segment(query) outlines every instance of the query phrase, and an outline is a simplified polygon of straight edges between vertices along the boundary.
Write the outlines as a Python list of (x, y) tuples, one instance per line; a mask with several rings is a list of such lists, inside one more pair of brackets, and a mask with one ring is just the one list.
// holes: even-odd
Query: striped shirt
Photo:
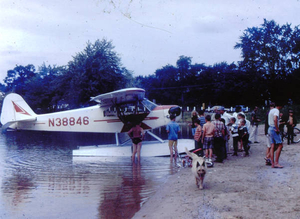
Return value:
[(197, 127), (195, 132), (194, 139), (195, 140), (198, 142), (199, 142), (202, 132), (202, 129), (200, 125), (197, 126), (199, 127)]

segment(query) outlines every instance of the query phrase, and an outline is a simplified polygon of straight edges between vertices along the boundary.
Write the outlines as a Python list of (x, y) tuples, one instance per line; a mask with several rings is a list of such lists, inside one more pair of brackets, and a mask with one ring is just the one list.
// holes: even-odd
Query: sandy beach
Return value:
[(300, 174), (299, 162), (300, 158), (300, 143), (289, 145), (285, 144), (280, 159), (280, 164), (285, 167), (282, 169), (275, 169), (265, 165), (264, 157), (265, 157), (266, 146), (263, 126), (259, 126), (258, 137), (259, 143), (251, 144), (250, 157), (242, 157), (242, 152), (240, 152), (238, 157), (233, 157), (229, 153), (227, 159), (222, 163), (215, 163), (214, 167), (208, 169), (204, 183), (204, 189), (200, 190), (196, 187), (194, 178), (191, 173), (191, 168), (180, 168), (179, 172), (171, 176), (143, 206), (134, 216), (135, 219), (146, 218), (156, 219), (161, 218), (167, 219), (188, 218), (202, 218), (207, 219), (224, 218), (228, 219), (269, 218), (300, 218), (300, 186), (299, 180)]

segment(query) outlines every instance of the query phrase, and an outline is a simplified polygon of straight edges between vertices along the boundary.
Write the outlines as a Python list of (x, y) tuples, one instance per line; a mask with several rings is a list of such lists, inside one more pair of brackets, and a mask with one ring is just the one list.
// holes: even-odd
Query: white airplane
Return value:
[(152, 136), (162, 143), (165, 142), (148, 130), (166, 125), (170, 120), (170, 114), (176, 115), (177, 122), (181, 117), (181, 108), (176, 105), (157, 105), (145, 98), (145, 90), (138, 88), (128, 88), (119, 90), (94, 97), (91, 97), (91, 101), (97, 102), (97, 105), (89, 107), (46, 114), (36, 114), (19, 94), (12, 93), (8, 94), (4, 99), (2, 107), (1, 117), (2, 129), (7, 130), (20, 130), (41, 131), (64, 132), (106, 133), (115, 133), (116, 139), (116, 145), (119, 145), (118, 133), (129, 131), (133, 123), (141, 123), (141, 127), (145, 130)]

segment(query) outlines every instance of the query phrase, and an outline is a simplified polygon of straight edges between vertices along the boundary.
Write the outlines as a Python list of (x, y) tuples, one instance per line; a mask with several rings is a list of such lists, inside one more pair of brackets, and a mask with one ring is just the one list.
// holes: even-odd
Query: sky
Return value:
[(133, 76), (153, 74), (158, 69), (169, 64), (174, 66), (181, 55), (192, 57), (192, 64), (199, 63), (211, 65), (225, 61), (229, 63), (241, 61), (241, 51), (233, 48), (245, 30), (250, 27), (258, 27), (263, 23), (264, 19), (273, 20), (280, 25), (288, 23), (294, 26), (300, 25), (300, 18), (299, 14), (300, 4), (299, 0), (158, 0), (52, 0), (48, 1), (42, 0), (0, 0), (0, 84), (7, 75), (8, 70), (14, 69), (18, 65), (32, 64), (37, 68), (43, 64), (62, 66), (73, 60), (73, 56), (85, 49), (88, 42), (94, 43), (98, 39), (105, 39), (111, 41), (124, 67), (133, 72)]

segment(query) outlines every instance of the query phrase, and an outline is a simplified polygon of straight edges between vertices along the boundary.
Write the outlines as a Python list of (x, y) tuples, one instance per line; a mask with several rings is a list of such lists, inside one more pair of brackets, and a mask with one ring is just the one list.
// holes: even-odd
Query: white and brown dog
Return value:
[(192, 172), (194, 175), (196, 180), (196, 184), (199, 189), (203, 189), (203, 183), (206, 172), (206, 168), (207, 168), (205, 160), (203, 157), (200, 157), (194, 153), (189, 152), (186, 147), (185, 149), (186, 153), (190, 158), (191, 156), (192, 162)]

